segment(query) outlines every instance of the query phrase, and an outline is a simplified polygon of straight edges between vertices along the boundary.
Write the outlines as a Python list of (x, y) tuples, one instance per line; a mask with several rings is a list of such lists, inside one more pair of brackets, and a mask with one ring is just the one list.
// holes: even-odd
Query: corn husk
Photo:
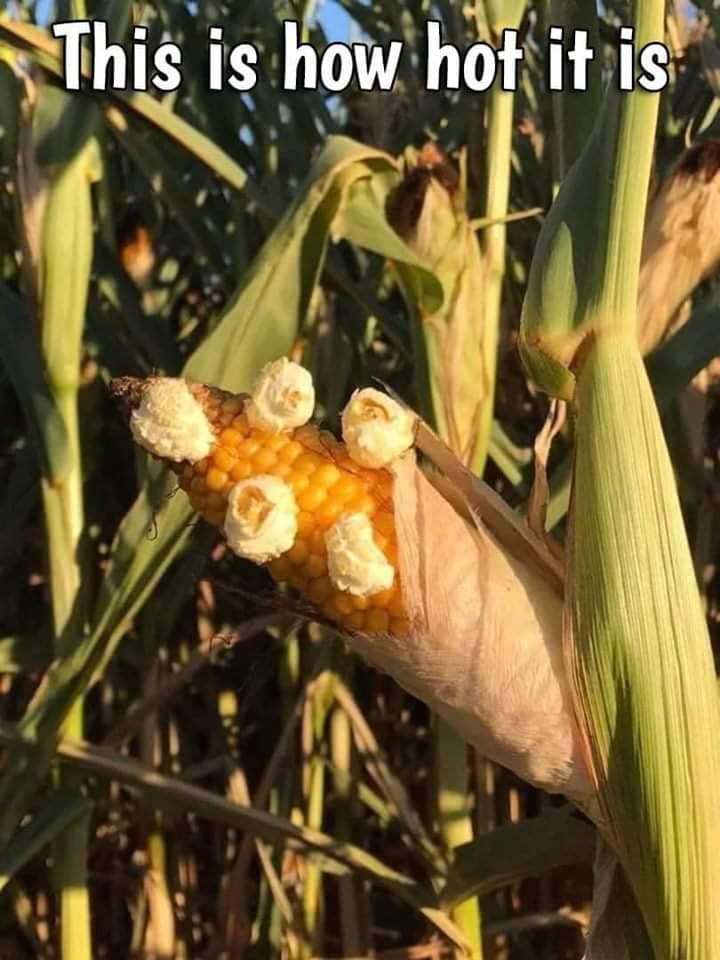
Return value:
[(697, 285), (716, 271), (720, 262), (720, 140), (709, 140), (693, 146), (682, 155), (652, 198), (647, 215), (639, 287), (638, 310), (638, 336), (642, 352), (647, 353), (670, 335), (684, 321), (680, 309)]
[(568, 580), (567, 646), (581, 715), (586, 719), (588, 748), (610, 842), (622, 862), (640, 906), (657, 956), (676, 959), (720, 957), (720, 859), (720, 825), (716, 813), (720, 766), (717, 743), (719, 716), (714, 665), (670, 463), (655, 405), (639, 352), (630, 335), (598, 338), (589, 351), (578, 381), (578, 412)]
[(486, 272), (479, 244), (465, 207), (465, 187), (453, 168), (434, 145), (429, 144), (420, 152), (407, 150), (405, 160), (405, 177), (390, 205), (388, 219), (414, 252), (440, 280), (444, 295), (441, 308), (432, 312), (411, 305), (417, 312), (415, 336), (418, 356), (426, 355), (423, 372), (427, 380), (422, 412), (425, 417), (433, 417), (438, 430), (466, 464), (473, 464), (486, 451), (489, 438), (494, 395), (497, 333), (484, 322)]
[(506, 553), (478, 515), (473, 524), (461, 516), (408, 456), (393, 469), (396, 478), (394, 500), (403, 596), (411, 622), (411, 635), (400, 641), (386, 636), (356, 636), (350, 642), (359, 653), (429, 705), (487, 757), (513, 770), (522, 778), (549, 791), (565, 793), (585, 808), (590, 804), (593, 790), (580, 754), (579, 740), (573, 720), (560, 643), (562, 604), (557, 589), (520, 557)]

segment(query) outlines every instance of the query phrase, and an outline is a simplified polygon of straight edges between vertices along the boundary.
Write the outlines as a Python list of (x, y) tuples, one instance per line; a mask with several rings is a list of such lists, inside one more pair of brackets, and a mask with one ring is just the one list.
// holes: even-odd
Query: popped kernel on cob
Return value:
[[(212, 437), (206, 455), (196, 460), (172, 459), (142, 441), (149, 435), (157, 442), (157, 430), (132, 428), (136, 440), (172, 467), (194, 510), (222, 531), (233, 551), (263, 564), (278, 583), (288, 584), (329, 619), (352, 631), (401, 635), (408, 631), (402, 601), (392, 495), (393, 478), (389, 470), (361, 467), (333, 435), (310, 424), (273, 432), (250, 423), (253, 397), (232, 394), (206, 385), (181, 382), (202, 412)], [(147, 397), (160, 389), (169, 392), (165, 377), (139, 381), (126, 378), (112, 383), (113, 394), (124, 403), (132, 424), (142, 410), (158, 406)], [(289, 402), (294, 405), (287, 417), (295, 417), (298, 397), (290, 390)], [(157, 446), (163, 452), (167, 445), (160, 441)], [(359, 532), (365, 523), (368, 533)]]

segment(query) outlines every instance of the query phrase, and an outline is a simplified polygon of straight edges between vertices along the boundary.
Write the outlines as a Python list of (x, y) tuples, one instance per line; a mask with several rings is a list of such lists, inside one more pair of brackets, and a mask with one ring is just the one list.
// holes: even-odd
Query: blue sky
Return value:
[(340, 40), (347, 41), (349, 38), (349, 19), (347, 13), (333, 0), (321, 0), (318, 9), (318, 18), (322, 24), (325, 30), (329, 41), (336, 41)]

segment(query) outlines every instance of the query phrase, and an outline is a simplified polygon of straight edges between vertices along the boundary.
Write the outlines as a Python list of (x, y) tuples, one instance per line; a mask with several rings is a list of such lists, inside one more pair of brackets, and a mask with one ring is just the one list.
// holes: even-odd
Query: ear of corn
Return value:
[(431, 142), (422, 151), (408, 150), (405, 156), (405, 177), (392, 199), (388, 214), (395, 228), (419, 257), (430, 266), (442, 283), (444, 294), (442, 305), (432, 312), (413, 302), (408, 290), (406, 295), (417, 315), (413, 328), (418, 386), (422, 401), (422, 414), (434, 423), (441, 434), (465, 462), (481, 469), (487, 452), (493, 407), (497, 342), (497, 327), (486, 321), (485, 293), (486, 272), (478, 241), (465, 208), (466, 199), (465, 186), (452, 164)]
[[(266, 565), (271, 575), (279, 584), (288, 584), (329, 619), (352, 631), (403, 634), (406, 630), (400, 580), (396, 575), (391, 586), (370, 596), (359, 596), (336, 587), (329, 576), (326, 537), (333, 526), (344, 514), (362, 514), (371, 521), (374, 542), (389, 564), (397, 569), (397, 551), (392, 494), (393, 480), (389, 470), (360, 467), (333, 435), (309, 425), (278, 434), (250, 426), (247, 413), (248, 398), (194, 383), (190, 388), (205, 415), (216, 440), (206, 457), (194, 463), (173, 464), (181, 487), (187, 494), (194, 510), (220, 530), (224, 530), (229, 494), (237, 483), (266, 476), (282, 480), (292, 489), (297, 507), (297, 535), (291, 547)], [(136, 403), (143, 386), (126, 381), (116, 390), (135, 391)]]
[[(336, 438), (309, 425), (273, 435), (249, 426), (247, 415), (248, 397), (190, 383), (191, 393), (206, 415), (216, 440), (207, 456), (195, 463), (171, 463), (194, 509), (220, 531), (227, 531), (228, 497), (253, 479), (260, 490), (263, 477), (288, 486), (298, 505), (296, 542), (265, 566), (278, 583), (288, 584), (306, 600), (308, 610), (339, 624), (357, 652), (423, 700), (485, 755), (551, 792), (565, 792), (594, 816), (592, 788), (580, 754), (561, 657), (561, 602), (555, 578), (537, 561), (526, 539), (506, 536), (513, 516), (488, 518), (488, 529), (476, 511), (491, 513), (489, 503), (464, 486), (447, 496), (433, 486), (410, 454), (393, 461), (390, 468), (360, 468)], [(328, 560), (328, 535), (343, 517), (366, 517), (372, 530), (373, 547), (393, 569), (393, 583), (388, 589), (364, 596), (336, 586)], [(154, 381), (127, 378), (112, 382), (113, 394), (131, 416)], [(464, 469), (445, 447), (443, 470)], [(491, 526), (509, 546), (501, 545), (490, 531)], [(511, 681), (507, 675), (507, 662), (515, 664)]]

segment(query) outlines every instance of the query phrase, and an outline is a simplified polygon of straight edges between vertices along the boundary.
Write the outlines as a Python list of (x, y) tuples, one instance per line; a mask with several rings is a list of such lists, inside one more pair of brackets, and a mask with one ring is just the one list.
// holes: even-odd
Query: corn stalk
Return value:
[[(619, 96), (610, 85), (595, 135), (565, 181), (538, 243), (523, 313), (522, 349), (528, 368), (541, 388), (572, 403), (577, 419), (565, 606), (565, 643), (578, 722), (584, 736), (587, 759), (597, 787), (603, 835), (619, 859), (641, 911), (656, 960), (699, 960), (720, 955), (720, 868), (716, 853), (720, 836), (715, 808), (720, 782), (717, 693), (710, 647), (668, 453), (636, 338), (636, 308), (645, 211), (658, 106), (658, 96), (639, 91)], [(638, 0), (632, 6), (637, 48), (663, 38), (664, 4), (658, 0)]]
[[(471, 463), (473, 471), (481, 477), (486, 463), (493, 417), (497, 358), (501, 319), (502, 292), (505, 273), (507, 219), (512, 165), (512, 146), (514, 103), (514, 93), (502, 89), (499, 83), (494, 83), (490, 90), (487, 117), (486, 170), (483, 218), (489, 223), (482, 234), (481, 244), (486, 274), (483, 303), (484, 316), (483, 323), (484, 394), (480, 411), (477, 438)], [(487, 26), (494, 41), (501, 39), (503, 30), (519, 28), (526, 0), (513, 0), (499, 4), (489, 0), (485, 4)]]

